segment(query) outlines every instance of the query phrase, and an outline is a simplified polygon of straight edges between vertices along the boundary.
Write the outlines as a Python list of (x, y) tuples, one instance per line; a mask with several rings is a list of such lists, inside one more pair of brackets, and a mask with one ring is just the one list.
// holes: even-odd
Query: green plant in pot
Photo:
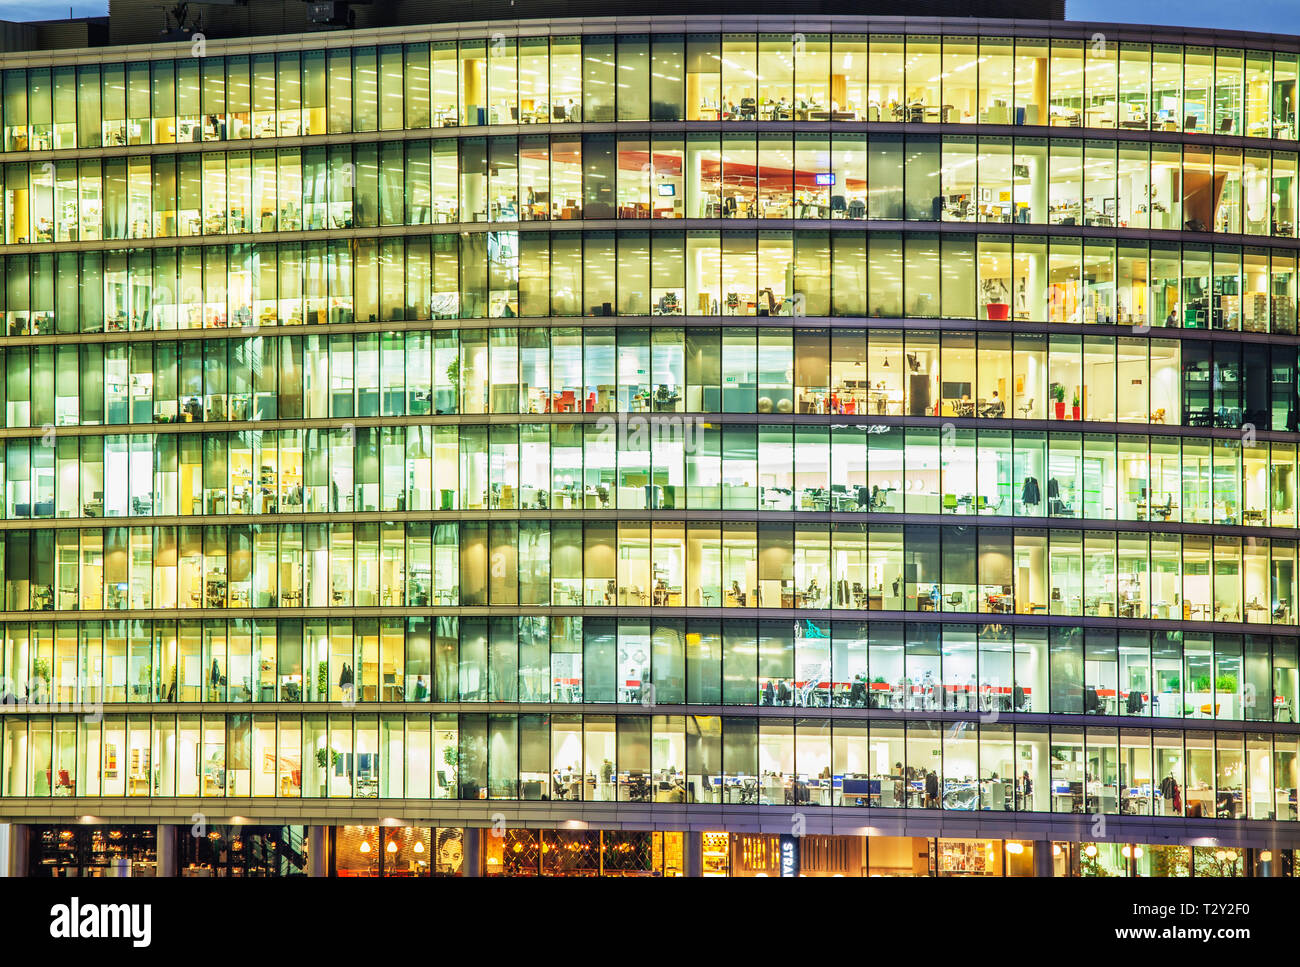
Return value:
[(450, 362), (445, 371), (450, 388), (451, 388), (458, 407), (460, 402), (459, 371), (459, 358), (457, 357)]
[(329, 776), (339, 759), (339, 751), (323, 747), (316, 750), (315, 757), (317, 766), (323, 773), (319, 795), (323, 798), (327, 795)]
[(51, 681), (51, 666), (48, 658), (34, 658), (33, 663), (33, 680), (28, 687), (33, 700), (43, 700)]
[(1077, 421), (1081, 419), (1081, 404), (1080, 397), (1077, 387), (1073, 393), (1072, 404), (1072, 418)]
[(458, 751), (455, 746), (447, 746), (443, 748), (442, 757), (443, 763), (447, 768), (445, 774), (448, 784), (451, 789), (456, 789), (458, 780), (458, 764), (459, 760)]
[(1058, 420), (1064, 420), (1065, 394), (1064, 386), (1060, 384), (1053, 384), (1052, 393), (1054, 401), (1055, 417)]

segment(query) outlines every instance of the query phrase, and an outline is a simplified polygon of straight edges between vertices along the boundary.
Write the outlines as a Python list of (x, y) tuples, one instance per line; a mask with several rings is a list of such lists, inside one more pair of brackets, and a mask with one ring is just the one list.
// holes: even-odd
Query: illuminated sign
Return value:
[(780, 866), (779, 875), (783, 877), (797, 877), (799, 873), (799, 851), (797, 838), (792, 835), (782, 834), (779, 838), (779, 862)]

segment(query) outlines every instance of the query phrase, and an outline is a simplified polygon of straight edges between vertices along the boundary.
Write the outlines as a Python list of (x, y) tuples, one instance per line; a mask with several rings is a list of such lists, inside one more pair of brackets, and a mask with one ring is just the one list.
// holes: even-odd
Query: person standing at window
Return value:
[(925, 808), (934, 809), (939, 808), (939, 784), (937, 774), (932, 770), (927, 772), (924, 782), (925, 788)]

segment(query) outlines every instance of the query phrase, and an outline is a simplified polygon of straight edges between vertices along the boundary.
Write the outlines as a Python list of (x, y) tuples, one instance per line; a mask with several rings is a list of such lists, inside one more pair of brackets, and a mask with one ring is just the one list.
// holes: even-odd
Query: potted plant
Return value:
[(1055, 418), (1058, 420), (1064, 420), (1065, 405), (1064, 401), (1065, 393), (1064, 388), (1062, 384), (1054, 384), (1052, 391), (1054, 400)]
[(322, 772), (322, 777), (319, 796), (323, 798), (327, 797), (329, 774), (337, 763), (339, 758), (338, 750), (323, 747), (316, 750), (315, 758), (317, 766)]
[(447, 778), (449, 788), (454, 789), (457, 787), (458, 775), (458, 751), (456, 747), (452, 746), (446, 746), (443, 750), (442, 758), (444, 764), (447, 768), (445, 774)]
[(457, 356), (450, 362), (445, 371), (454, 407), (450, 412), (459, 412), (461, 408), (460, 389), (459, 378), (460, 374), (459, 357)]
[(1002, 280), (997, 278), (987, 278), (981, 281), (981, 289), (986, 311), (986, 318), (990, 320), (1005, 320), (1009, 319), (1010, 305), (1005, 298), (1007, 290)]
[(33, 681), (29, 685), (29, 700), (43, 703), (46, 699), (46, 694), (51, 682), (51, 668), (49, 659), (42, 657), (33, 658)]
[(1076, 388), (1073, 394), (1072, 405), (1072, 419), (1076, 421), (1081, 420), (1081, 404), (1078, 389)]

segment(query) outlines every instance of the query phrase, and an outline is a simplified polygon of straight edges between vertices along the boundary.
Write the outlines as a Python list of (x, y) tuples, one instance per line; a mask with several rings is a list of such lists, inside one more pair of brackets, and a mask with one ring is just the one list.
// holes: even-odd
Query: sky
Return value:
[(1150, 0), (1066, 0), (1066, 11), (1068, 19), (1107, 22), (1138, 23), (1243, 30), (1288, 34), (1300, 33), (1300, 0), (1180, 0), (1175, 4)]
[[(1249, 30), (1279, 33), (1300, 33), (1300, 0), (1179, 0), (1176, 4), (1151, 0), (1066, 0), (1069, 19), (1107, 22), (1152, 23), (1180, 26)], [(76, 16), (101, 15), (107, 12), (107, 0), (20, 0), (0, 0), (0, 19), (20, 21), (66, 17), (70, 8)]]
[(103, 15), (107, 13), (107, 0), (98, 0), (94, 3), (82, 0), (25, 0), (21, 3), (11, 0), (0, 0), (0, 20), (25, 21), (67, 18), (71, 9), (74, 16)]

